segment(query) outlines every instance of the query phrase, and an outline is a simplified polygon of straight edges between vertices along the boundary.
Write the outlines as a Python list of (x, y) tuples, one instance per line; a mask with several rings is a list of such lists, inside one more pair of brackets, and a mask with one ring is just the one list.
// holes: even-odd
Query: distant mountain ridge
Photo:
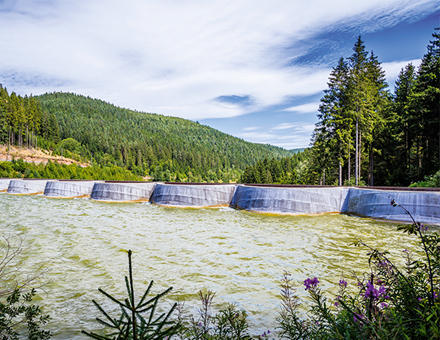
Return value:
[(150, 174), (157, 180), (230, 180), (236, 178), (244, 168), (263, 158), (279, 158), (293, 155), (300, 150), (287, 150), (270, 145), (251, 143), (198, 123), (180, 118), (142, 112), (121, 108), (103, 101), (71, 93), (56, 92), (38, 96), (43, 111), (54, 114), (58, 123), (60, 139), (72, 138), (80, 142), (92, 155), (99, 164), (115, 164), (127, 167), (132, 170)]

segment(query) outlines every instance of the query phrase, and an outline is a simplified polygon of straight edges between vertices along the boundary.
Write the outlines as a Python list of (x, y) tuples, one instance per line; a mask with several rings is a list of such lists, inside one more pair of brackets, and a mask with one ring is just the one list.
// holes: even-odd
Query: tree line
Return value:
[(348, 182), (354, 184), (360, 184), (363, 180), (369, 185), (408, 185), (413, 182), (422, 180), (426, 176), (431, 175), (440, 169), (440, 106), (440, 35), (435, 32), (419, 67), (409, 64), (401, 70), (395, 85), (394, 95), (390, 93), (385, 78), (385, 74), (376, 55), (366, 52), (364, 41), (359, 37), (354, 46), (352, 55), (346, 59), (341, 58), (332, 71), (319, 107), (318, 122), (313, 134), (312, 157), (314, 180), (329, 184)]
[(59, 133), (58, 124), (54, 114), (47, 111), (43, 111), (40, 103), (37, 97), (25, 95), (24, 98), (12, 91), (10, 95), (7, 89), (0, 84), (0, 143), (4, 144), (15, 145), (22, 147), (29, 147), (38, 145), (37, 136), (40, 136), (46, 140), (57, 143), (59, 140)]
[[(381, 64), (375, 54), (367, 51), (363, 40), (359, 36), (353, 48), (353, 54), (347, 58), (341, 57), (331, 73), (318, 110), (318, 121), (313, 132), (311, 148), (303, 154), (295, 155), (295, 159), (267, 160), (261, 161), (246, 168), (242, 178), (243, 182), (252, 183), (276, 183), (346, 185), (379, 185), (406, 186), (419, 181), (426, 181), (440, 169), (440, 36), (436, 29), (424, 55), (421, 64), (418, 68), (410, 63), (402, 69), (396, 81), (394, 93), (390, 93)], [(289, 161), (292, 169), (288, 171), (286, 165)]]

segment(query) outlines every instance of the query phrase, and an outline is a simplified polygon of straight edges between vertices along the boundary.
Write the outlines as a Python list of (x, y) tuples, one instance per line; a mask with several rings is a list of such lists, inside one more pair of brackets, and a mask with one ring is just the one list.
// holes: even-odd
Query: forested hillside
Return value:
[(226, 181), (239, 178), (240, 174), (245, 167), (265, 157), (281, 157), (294, 153), (274, 146), (249, 143), (216, 130), (185, 119), (145, 113), (120, 108), (103, 101), (69, 93), (50, 93), (38, 97), (43, 111), (55, 116), (58, 124), (60, 139), (72, 138), (79, 142), (92, 156), (97, 163), (105, 165), (114, 164), (127, 167), (137, 173), (144, 172), (157, 180)]
[(274, 158), (270, 159), (266, 158), (259, 161), (255, 164), (247, 167), (242, 175), (241, 182), (246, 183), (263, 183), (270, 184), (274, 183), (281, 184), (309, 184), (310, 180), (310, 174), (308, 170), (310, 154), (310, 149), (306, 149), (304, 150), (298, 150), (298, 152), (292, 156), (282, 158), (278, 160)]

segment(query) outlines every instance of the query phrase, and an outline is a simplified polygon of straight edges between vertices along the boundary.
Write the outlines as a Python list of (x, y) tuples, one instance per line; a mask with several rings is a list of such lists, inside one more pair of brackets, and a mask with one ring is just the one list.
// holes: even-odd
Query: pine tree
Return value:
[[(414, 86), (414, 90), (410, 97), (410, 104), (412, 115), (419, 121), (417, 141), (417, 149), (420, 159), (420, 176), (432, 174), (440, 169), (440, 34), (436, 32), (433, 35), (434, 40), (429, 42), (428, 51), (424, 56), (418, 71), (417, 79)], [(436, 31), (440, 30), (437, 27)]]

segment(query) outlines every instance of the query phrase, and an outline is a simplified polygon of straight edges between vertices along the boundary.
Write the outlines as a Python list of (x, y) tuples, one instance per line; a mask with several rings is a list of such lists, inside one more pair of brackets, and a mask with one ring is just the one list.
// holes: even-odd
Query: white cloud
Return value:
[(320, 103), (321, 102), (312, 102), (314, 103), (309, 103), (301, 105), (289, 107), (284, 110), (285, 111), (293, 112), (301, 114), (308, 113), (317, 113)]
[(248, 127), (245, 127), (241, 130), (246, 131), (253, 131), (257, 130), (261, 128), (260, 126), (252, 126)]
[[(261, 143), (267, 143), (288, 149), (303, 148), (309, 146), (312, 133), (316, 125), (305, 122), (298, 122), (296, 123), (283, 123), (278, 125), (267, 131), (255, 132), (247, 132), (239, 134), (239, 137), (252, 142)], [(281, 130), (285, 130), (289, 129), (289, 131), (281, 132), (275, 132), (272, 130)]]
[(394, 84), (399, 74), (402, 69), (403, 68), (410, 63), (417, 67), (421, 64), (421, 59), (414, 59), (415, 60), (389, 62), (383, 63), (382, 62), (382, 67), (386, 74), (387, 82), (391, 89), (395, 88), (394, 87)]
[[(9, 82), (18, 88), (11, 88), (20, 93), (38, 93), (61, 90), (83, 94), (102, 99), (117, 105), (143, 111), (194, 119), (236, 116), (283, 103), (287, 97), (316, 94), (324, 89), (330, 70), (325, 66), (287, 66), (294, 55), (300, 55), (313, 46), (313, 37), (323, 29), (346, 24), (375, 30), (393, 24), (402, 18), (416, 17), (438, 7), (437, 1), (413, 0), (371, 0), (366, 2), (314, 0), (308, 2), (277, 0), (271, 2), (259, 0), (221, 1), (183, 1), (172, 0), (152, 1), (130, 0), (122, 2), (110, 0), (30, 1), (19, 1), (0, 6), (0, 42), (2, 49), (0, 56), (0, 76), (15, 73), (22, 79), (0, 78), (0, 82)], [(214, 98), (227, 95), (245, 95), (253, 98), (252, 103), (244, 106), (215, 102)], [(312, 103), (290, 108), (300, 112), (312, 112)], [(299, 41), (310, 41), (310, 45), (289, 49)]]

